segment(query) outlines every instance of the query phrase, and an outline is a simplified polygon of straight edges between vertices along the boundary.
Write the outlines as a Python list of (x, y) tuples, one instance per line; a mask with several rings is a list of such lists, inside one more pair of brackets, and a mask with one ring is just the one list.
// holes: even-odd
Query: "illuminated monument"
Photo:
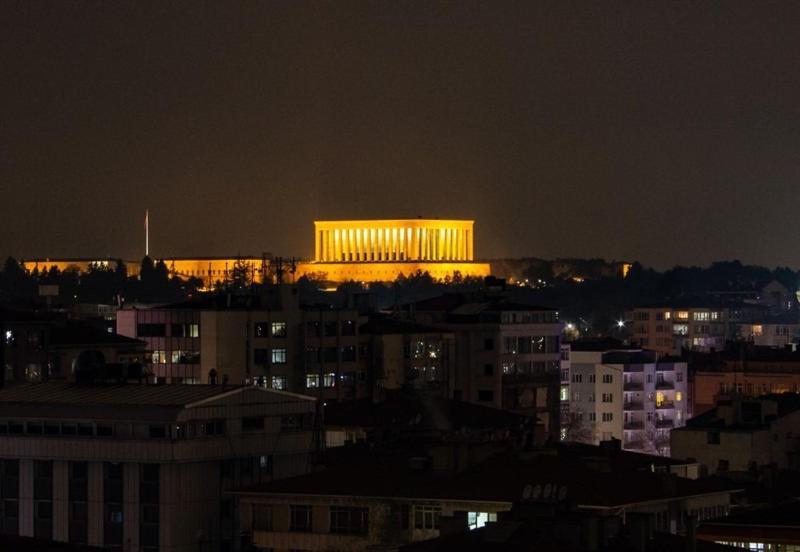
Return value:
[[(296, 279), (303, 276), (334, 283), (353, 281), (362, 282), (392, 282), (400, 275), (407, 276), (423, 272), (438, 280), (466, 277), (483, 277), (490, 274), (490, 264), (474, 262), (474, 220), (400, 219), (396, 220), (315, 221), (315, 249), (313, 262), (297, 262), (292, 278)], [(274, 281), (276, 269), (270, 257), (223, 257), (163, 258), (170, 275), (184, 279), (199, 278), (207, 289), (219, 282), (230, 281), (236, 265), (246, 267), (254, 282)], [(87, 272), (92, 264), (114, 269), (116, 261), (108, 259), (32, 259), (22, 262), (24, 269), (44, 271), (54, 267), (61, 271)], [(139, 261), (126, 261), (129, 275), (136, 276), (139, 270)], [(146, 252), (149, 253), (149, 229), (146, 221)]]
[(435, 279), (455, 278), (458, 274), (462, 277), (483, 277), (490, 274), (490, 264), (474, 262), (474, 220), (401, 219), (387, 220), (315, 221), (315, 254), (313, 262), (298, 264), (297, 277), (308, 275), (331, 282), (358, 281), (363, 282), (392, 281), (400, 275), (409, 276), (419, 271), (428, 273)]

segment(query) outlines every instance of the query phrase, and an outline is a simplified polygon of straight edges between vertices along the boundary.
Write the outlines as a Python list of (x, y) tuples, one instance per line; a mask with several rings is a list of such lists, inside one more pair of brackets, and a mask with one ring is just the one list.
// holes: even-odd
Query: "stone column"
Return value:
[(320, 231), (316, 229), (315, 234), (315, 261), (320, 261), (320, 249), (321, 245), (320, 240)]
[(472, 262), (474, 253), (473, 246), (473, 234), (471, 230), (467, 230), (467, 260)]

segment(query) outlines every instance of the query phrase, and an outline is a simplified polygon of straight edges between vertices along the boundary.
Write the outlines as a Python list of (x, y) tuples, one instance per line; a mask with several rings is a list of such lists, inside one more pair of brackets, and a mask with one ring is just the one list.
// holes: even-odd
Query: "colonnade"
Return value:
[(472, 222), (458, 221), (456, 225), (449, 226), (438, 221), (428, 226), (415, 221), (415, 225), (389, 224), (382, 226), (375, 221), (369, 221), (369, 225), (359, 226), (357, 221), (337, 226), (335, 222), (323, 223), (316, 223), (315, 238), (315, 260), (319, 262), (365, 262), (388, 261), (447, 261), (460, 262), (473, 260), (473, 237)]

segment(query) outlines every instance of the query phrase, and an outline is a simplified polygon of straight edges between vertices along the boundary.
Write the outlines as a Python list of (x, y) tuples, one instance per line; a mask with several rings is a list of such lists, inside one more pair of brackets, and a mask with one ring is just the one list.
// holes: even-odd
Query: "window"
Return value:
[(287, 376), (272, 376), (271, 385), (273, 389), (280, 390), (288, 390), (288, 380)]
[(489, 363), (485, 364), (484, 363), (484, 367), (483, 374), (485, 376), (493, 376), (494, 374), (494, 365)]
[(594, 412), (589, 412), (588, 415), (588, 420), (591, 422), (595, 422), (596, 420), (596, 413)]
[(683, 373), (682, 371), (678, 371), (677, 373), (676, 371), (676, 382), (682, 382), (683, 380)]
[(341, 335), (346, 336), (354, 336), (356, 333), (356, 325), (355, 321), (351, 320), (344, 320), (341, 324)]
[(262, 416), (257, 416), (253, 417), (242, 417), (241, 423), (242, 431), (262, 431), (265, 426), (265, 418)]
[(613, 383), (613, 375), (611, 374), (604, 374), (602, 378), (602, 382), (605, 383)]
[(494, 339), (492, 338), (485, 338), (484, 341), (484, 350), (489, 351), (490, 351), (494, 349)]
[(575, 401), (580, 401), (580, 392), (576, 391), (572, 393), (572, 400)]
[(199, 337), (199, 324), (195, 323), (175, 323), (171, 325), (171, 336), (176, 337), (195, 338)]
[(276, 349), (272, 349), (271, 356), (271, 360), (272, 364), (285, 364), (287, 361), (287, 350), (284, 348), (278, 348)]
[(588, 382), (591, 383), (595, 383), (596, 381), (596, 376), (593, 372), (592, 374), (588, 374)]
[(497, 514), (493, 512), (490, 513), (486, 512), (468, 512), (468, 526), (470, 530), (478, 529), (484, 526), (489, 522), (497, 522)]
[(323, 375), (323, 387), (327, 388), (331, 388), (335, 386), (336, 382), (336, 373), (327, 373)]
[(324, 331), (325, 329), (324, 335), (327, 337), (334, 337), (338, 335), (338, 324), (335, 320), (331, 322), (324, 322)]
[(609, 422), (613, 421), (613, 413), (609, 412), (606, 412), (602, 413), (602, 421), (605, 422)]
[(307, 374), (306, 377), (306, 388), (318, 388), (319, 386), (319, 376), (316, 374)]
[(613, 402), (613, 394), (609, 393), (603, 393), (602, 396), (602, 402), (606, 403), (610, 403)]
[(582, 374), (573, 374), (572, 378), (572, 382), (575, 383), (581, 383), (582, 381)]
[(682, 392), (678, 391), (675, 394), (675, 398), (676, 402), (678, 402), (682, 401)]
[(271, 336), (274, 338), (283, 338), (287, 337), (287, 330), (285, 322), (271, 322)]
[(311, 506), (301, 505), (290, 505), (290, 517), (289, 530), (295, 532), (310, 532), (312, 528), (312, 511)]
[(689, 318), (689, 312), (687, 311), (676, 311), (674, 314), (675, 318), (679, 320), (688, 320)]
[(493, 395), (493, 391), (491, 390), (479, 390), (478, 393), (478, 401), (485, 402), (491, 402), (494, 400)]
[(137, 337), (166, 337), (166, 324), (145, 323), (137, 324)]
[(441, 508), (437, 506), (426, 506), (414, 506), (414, 527), (417, 529), (439, 529), (439, 519), (441, 512)]
[(563, 401), (569, 401), (569, 387), (567, 386), (562, 386), (560, 390), (560, 400)]
[(167, 351), (163, 350), (152, 350), (151, 362), (154, 364), (165, 364), (167, 361)]
[(338, 347), (325, 347), (323, 350), (323, 358), (324, 362), (329, 363), (336, 363), (338, 360)]
[(256, 322), (254, 325), (254, 334), (256, 338), (263, 338), (267, 337), (267, 333), (268, 323), (266, 322)]
[(358, 534), (363, 534), (367, 533), (369, 528), (368, 517), (369, 508), (347, 507), (330, 507), (330, 533)]
[(356, 362), (356, 349), (355, 345), (348, 345), (341, 348), (341, 358), (342, 362)]
[(710, 317), (708, 312), (694, 312), (693, 315), (693, 320), (696, 321), (709, 321)]
[(312, 337), (320, 337), (321, 331), (321, 327), (319, 322), (314, 321), (312, 322), (306, 322), (306, 332), (307, 336)]
[(673, 333), (676, 335), (686, 336), (689, 332), (689, 326), (686, 324), (674, 324), (673, 327)]

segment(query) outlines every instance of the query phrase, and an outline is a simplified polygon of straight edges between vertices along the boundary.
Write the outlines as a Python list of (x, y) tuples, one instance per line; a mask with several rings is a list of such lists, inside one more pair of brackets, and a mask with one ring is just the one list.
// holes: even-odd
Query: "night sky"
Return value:
[(636, 259), (659, 268), (724, 259), (800, 268), (798, 213), (800, 177), (800, 3), (736, 2), (446, 2), (238, 2), (0, 1), (0, 256), (142, 256), (144, 208), (151, 212), (151, 250), (157, 255), (313, 254), (313, 219), (434, 217), (475, 219), (478, 257), (570, 256)]

